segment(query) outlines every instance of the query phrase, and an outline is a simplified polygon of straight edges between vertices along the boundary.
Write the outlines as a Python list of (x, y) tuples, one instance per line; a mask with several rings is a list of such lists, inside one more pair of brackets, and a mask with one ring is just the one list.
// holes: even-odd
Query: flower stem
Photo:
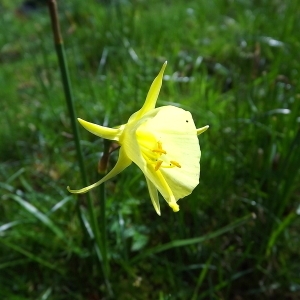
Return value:
[[(54, 42), (57, 54), (58, 60), (59, 65), (61, 73), (61, 77), (66, 101), (70, 117), (71, 124), (76, 150), (81, 176), (83, 186), (87, 186), (87, 178), (84, 163), (82, 151), (80, 143), (80, 137), (79, 133), (77, 120), (74, 107), (72, 90), (69, 76), (65, 54), (64, 46), (59, 24), (57, 9), (57, 4), (55, 0), (49, 0), (49, 11), (51, 19), (52, 25), (52, 29), (54, 38)], [(92, 200), (89, 194), (87, 194), (88, 209), (90, 217), (91, 226), (94, 234), (96, 251), (98, 254), (101, 253), (101, 255), (97, 255), (102, 271), (104, 278), (105, 283), (109, 294), (112, 294), (110, 287), (108, 279), (108, 271), (107, 267), (103, 265), (103, 247), (102, 242), (100, 238), (99, 227), (98, 229), (96, 214), (94, 209)], [(81, 224), (83, 224), (83, 222), (79, 205), (79, 201), (77, 201), (77, 211), (79, 212), (79, 216)], [(105, 264), (107, 264), (107, 258)], [(105, 256), (106, 258), (106, 251)]]
[[(100, 220), (99, 225), (101, 230), (102, 252), (102, 256), (104, 267), (106, 273), (109, 274), (110, 270), (109, 269), (109, 262), (107, 252), (108, 254), (107, 243), (107, 239), (106, 218), (106, 200), (105, 183), (101, 184), (99, 189), (100, 205)], [(101, 177), (100, 179), (104, 177), (107, 172), (108, 158), (109, 160), (110, 152), (109, 154), (110, 147), (110, 143), (107, 139), (103, 141), (104, 146), (103, 155), (100, 161), (99, 162), (98, 169), (98, 173), (99, 173)]]

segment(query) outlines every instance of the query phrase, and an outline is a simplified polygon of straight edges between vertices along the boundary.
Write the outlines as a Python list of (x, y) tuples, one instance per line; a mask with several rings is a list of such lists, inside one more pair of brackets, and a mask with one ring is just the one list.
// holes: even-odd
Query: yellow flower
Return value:
[(141, 169), (145, 176), (148, 187), (151, 200), (157, 213), (160, 215), (160, 207), (158, 194), (158, 190), (175, 213), (179, 211), (178, 200), (190, 194), (199, 183), (200, 171), (200, 159), (201, 153), (199, 143), (197, 136), (207, 130), (209, 126), (196, 129), (191, 113), (175, 106), (166, 106), (155, 108), (156, 102), (161, 88), (163, 75), (167, 62), (165, 62), (157, 77), (153, 81), (143, 106), (129, 118), (128, 122), (116, 128), (109, 128), (87, 122), (79, 118), (77, 119), (85, 129), (100, 137), (118, 142), (120, 145), (119, 157), (115, 166), (107, 175), (97, 182), (87, 187), (77, 190), (67, 189), (72, 193), (84, 193), (110, 179), (118, 174), (126, 168), (133, 162)]

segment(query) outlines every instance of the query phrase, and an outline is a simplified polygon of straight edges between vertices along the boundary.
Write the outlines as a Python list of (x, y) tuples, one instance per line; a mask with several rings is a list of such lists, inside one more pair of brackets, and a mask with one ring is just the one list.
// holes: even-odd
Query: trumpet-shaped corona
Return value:
[(67, 189), (72, 193), (84, 193), (110, 179), (125, 169), (133, 162), (141, 169), (145, 176), (151, 200), (156, 211), (160, 216), (160, 208), (158, 190), (174, 212), (179, 211), (178, 200), (190, 194), (199, 183), (200, 171), (200, 161), (201, 153), (198, 138), (197, 136), (207, 130), (209, 126), (206, 126), (196, 129), (191, 113), (175, 106), (166, 106), (155, 108), (156, 103), (162, 83), (163, 74), (167, 63), (165, 62), (157, 77), (154, 79), (142, 108), (133, 114), (129, 119), (127, 123), (116, 128), (109, 128), (98, 125), (79, 119), (78, 120), (85, 129), (100, 137), (118, 142), (121, 146), (117, 163), (111, 171), (99, 181), (87, 187), (77, 190)]

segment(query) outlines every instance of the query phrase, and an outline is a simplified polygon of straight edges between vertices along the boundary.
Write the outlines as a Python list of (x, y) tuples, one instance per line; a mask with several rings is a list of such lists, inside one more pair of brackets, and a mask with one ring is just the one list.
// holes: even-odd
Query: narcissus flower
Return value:
[(201, 153), (199, 143), (197, 136), (207, 130), (209, 126), (205, 126), (198, 129), (196, 128), (190, 112), (174, 106), (166, 106), (155, 108), (156, 102), (161, 88), (163, 75), (167, 62), (165, 62), (157, 77), (154, 79), (142, 108), (133, 114), (129, 119), (127, 123), (115, 128), (109, 128), (91, 123), (83, 120), (79, 118), (78, 120), (84, 128), (97, 136), (117, 142), (120, 146), (119, 157), (115, 166), (107, 175), (97, 182), (87, 187), (77, 190), (67, 189), (72, 193), (84, 193), (99, 185), (115, 176), (126, 168), (133, 162), (141, 169), (145, 176), (148, 187), (151, 200), (157, 213), (160, 215), (160, 208), (158, 190), (174, 212), (179, 211), (178, 200), (190, 194), (199, 183), (200, 171), (200, 159)]

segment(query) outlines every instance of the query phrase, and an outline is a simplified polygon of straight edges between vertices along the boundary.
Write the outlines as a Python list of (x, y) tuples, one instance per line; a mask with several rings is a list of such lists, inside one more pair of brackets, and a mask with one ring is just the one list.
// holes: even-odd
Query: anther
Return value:
[(156, 152), (162, 154), (167, 154), (167, 152), (165, 150), (161, 149), (155, 149), (153, 150), (152, 151), (152, 152)]
[(170, 161), (170, 163), (179, 168), (181, 168), (181, 166), (178, 162), (174, 161)]
[(164, 161), (161, 160), (157, 161), (157, 162), (154, 169), (156, 171), (160, 168), (163, 162)]
[(162, 149), (162, 144), (159, 140), (157, 143), (158, 144), (158, 148), (151, 151), (156, 152), (162, 154), (167, 154), (167, 152), (166, 151)]

